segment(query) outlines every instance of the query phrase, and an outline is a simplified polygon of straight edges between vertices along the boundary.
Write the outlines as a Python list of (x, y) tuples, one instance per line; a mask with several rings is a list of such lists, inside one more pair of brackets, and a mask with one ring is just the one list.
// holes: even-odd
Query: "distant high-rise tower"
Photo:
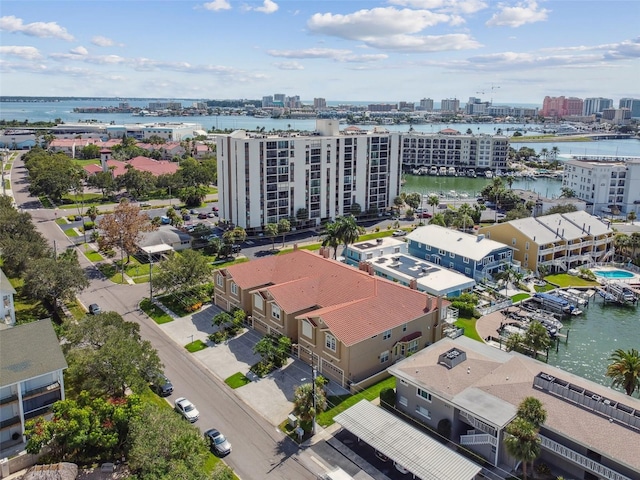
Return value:
[(632, 118), (640, 118), (640, 99), (632, 98), (621, 98), (619, 102), (619, 108), (625, 108), (629, 109)]
[(459, 110), (460, 106), (460, 102), (458, 99), (454, 98), (452, 99), (445, 99), (441, 100), (441, 109), (440, 107), (441, 112), (457, 113)]
[(317, 109), (324, 109), (327, 107), (326, 100), (325, 98), (314, 98), (314, 108)]
[(274, 103), (274, 99), (273, 96), (263, 96), (262, 99), (262, 106), (263, 108), (268, 107), (272, 107)]
[(557, 97), (552, 97), (546, 96), (543, 102), (543, 107), (539, 114), (546, 117), (554, 117), (561, 118), (567, 116), (582, 115), (584, 102), (582, 99), (575, 97), (571, 97), (567, 98), (563, 96)]
[(586, 116), (595, 114), (600, 113), (605, 109), (613, 107), (613, 101), (614, 100), (600, 97), (593, 97), (584, 99), (582, 115)]
[(429, 98), (424, 98), (420, 100), (419, 110), (429, 111), (430, 112), (434, 110), (434, 103), (433, 99)]

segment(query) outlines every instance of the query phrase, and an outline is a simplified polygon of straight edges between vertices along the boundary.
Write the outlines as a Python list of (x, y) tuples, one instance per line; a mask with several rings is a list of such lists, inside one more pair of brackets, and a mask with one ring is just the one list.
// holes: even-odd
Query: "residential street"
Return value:
[[(290, 440), (247, 406), (225, 385), (204, 368), (183, 348), (166, 336), (156, 324), (139, 310), (137, 305), (141, 298), (148, 295), (148, 285), (116, 285), (105, 279), (84, 255), (80, 254), (79, 259), (92, 285), (79, 296), (83, 304), (98, 303), (104, 311), (116, 311), (129, 321), (140, 323), (142, 337), (149, 340), (158, 351), (168, 377), (172, 380), (176, 392), (190, 399), (200, 409), (201, 417), (197, 425), (203, 431), (214, 426), (226, 434), (233, 445), (233, 453), (224, 459), (242, 479), (314, 479), (323, 469)], [(38, 201), (29, 195), (25, 169), (21, 160), (15, 160), (12, 172), (12, 184), (14, 197), (18, 208), (30, 212), (37, 227), (58, 250), (72, 245), (59, 227), (55, 224), (53, 211), (41, 208)]]

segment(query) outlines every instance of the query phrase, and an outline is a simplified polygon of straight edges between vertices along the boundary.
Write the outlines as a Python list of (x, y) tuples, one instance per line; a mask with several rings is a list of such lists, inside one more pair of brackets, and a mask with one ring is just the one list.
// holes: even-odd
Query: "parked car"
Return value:
[(165, 397), (171, 395), (173, 392), (173, 386), (171, 382), (165, 375), (161, 375), (151, 386), (152, 390), (161, 397)]
[(139, 204), (140, 208), (150, 207), (151, 205), (151, 204), (147, 202), (143, 202)]
[(432, 216), (432, 214), (428, 212), (424, 211), (426, 212), (421, 212), (416, 215), (418, 219), (419, 218), (431, 218)]
[(389, 461), (389, 457), (388, 457), (377, 450), (375, 452), (375, 456), (380, 460), (383, 462), (387, 462)]
[(223, 434), (216, 429), (208, 429), (204, 434), (205, 438), (208, 439), (211, 450), (216, 454), (220, 456), (228, 455), (232, 451), (232, 447), (230, 443)]
[(212, 206), (212, 208), (211, 208), (213, 212), (218, 212), (218, 207), (216, 206)]
[(191, 216), (188, 214), (183, 214), (182, 217), (184, 221), (189, 221), (191, 220)]
[(203, 213), (199, 213), (197, 216), (198, 219), (205, 219), (207, 218), (207, 214)]
[(179, 397), (181, 398), (176, 399), (174, 404), (175, 410), (183, 416), (187, 420), (191, 423), (196, 422), (199, 418), (199, 412), (193, 404), (189, 400), (184, 397)]
[(406, 474), (410, 472), (404, 467), (400, 464), (396, 462), (394, 462), (394, 466), (396, 469), (398, 471), (403, 474)]
[(92, 304), (90, 304), (88, 308), (90, 314), (95, 315), (99, 314), (101, 312), (101, 308), (98, 304), (94, 303)]
[(403, 230), (395, 230), (392, 235), (395, 237), (405, 236), (406, 234), (407, 233)]
[(209, 218), (214, 218), (216, 216), (214, 212), (209, 212), (206, 216)]
[(193, 215), (198, 215), (199, 212), (197, 210), (193, 209), (191, 209), (189, 213)]

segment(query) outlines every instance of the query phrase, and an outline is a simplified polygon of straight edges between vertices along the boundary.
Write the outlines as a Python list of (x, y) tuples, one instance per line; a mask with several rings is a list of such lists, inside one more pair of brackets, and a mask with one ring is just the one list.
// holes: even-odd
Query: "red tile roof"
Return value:
[[(107, 161), (107, 166), (113, 171), (113, 175), (116, 177), (120, 176), (126, 173), (126, 165), (129, 164), (133, 166), (136, 170), (149, 172), (156, 176), (164, 174), (172, 174), (176, 172), (179, 167), (178, 163), (166, 161), (160, 161), (145, 157), (139, 156), (128, 161), (128, 162), (111, 159)], [(87, 173), (92, 174), (102, 170), (101, 166), (97, 165), (87, 165), (84, 168)]]
[(236, 284), (244, 291), (264, 287), (284, 311), (292, 313), (307, 309), (316, 308), (307, 316), (321, 317), (338, 339), (347, 345), (352, 345), (384, 331), (401, 325), (427, 313), (427, 295), (400, 285), (369, 274), (341, 263), (304, 250), (298, 250), (286, 255), (268, 257), (232, 266), (226, 269)]

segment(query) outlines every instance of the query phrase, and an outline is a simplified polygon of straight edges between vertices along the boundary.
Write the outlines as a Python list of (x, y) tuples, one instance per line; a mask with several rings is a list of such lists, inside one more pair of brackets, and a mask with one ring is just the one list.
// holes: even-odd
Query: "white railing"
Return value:
[(611, 469), (579, 453), (544, 436), (540, 435), (541, 442), (541, 446), (565, 458), (597, 475), (609, 480), (631, 480), (630, 478), (618, 473)]
[(460, 435), (460, 445), (473, 445), (490, 444), (496, 447), (498, 442), (496, 437), (489, 434), (483, 433), (482, 434)]
[(464, 411), (460, 410), (459, 412), (459, 416), (464, 419), (465, 422), (477, 429), (490, 434), (491, 436), (497, 435), (497, 429), (490, 425), (476, 418), (469, 414)]

